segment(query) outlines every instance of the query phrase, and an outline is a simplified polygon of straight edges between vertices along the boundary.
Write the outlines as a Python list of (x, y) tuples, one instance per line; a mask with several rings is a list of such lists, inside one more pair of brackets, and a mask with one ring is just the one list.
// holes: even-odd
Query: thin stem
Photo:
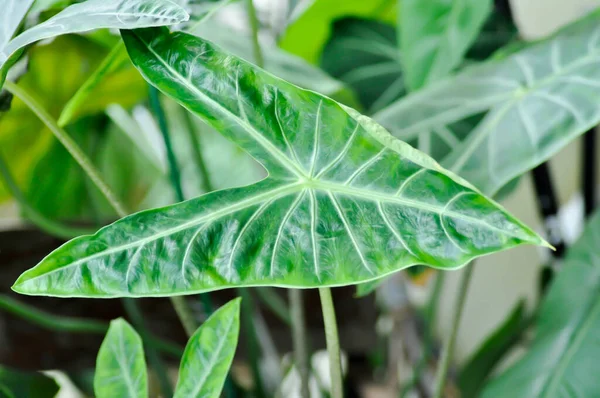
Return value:
[[(166, 149), (170, 172), (171, 184), (175, 193), (177, 201), (181, 202), (185, 200), (183, 189), (181, 182), (181, 176), (175, 153), (173, 147), (166, 117), (160, 101), (158, 89), (150, 85), (149, 93), (151, 108), (158, 120), (159, 127), (162, 134)], [(169, 298), (188, 336), (191, 337), (197, 328), (198, 325), (194, 318), (193, 313), (183, 297), (179, 296), (174, 296)], [(207, 301), (207, 295), (200, 295)]]
[(262, 52), (260, 45), (258, 34), (259, 30), (259, 24), (256, 13), (256, 10), (254, 6), (253, 0), (247, 0), (247, 4), (249, 21), (251, 29), (251, 34), (253, 49), (254, 60), (256, 65), (262, 68), (264, 65), (264, 60)]
[(246, 336), (246, 341), (252, 374), (254, 382), (254, 395), (260, 398), (266, 397), (260, 366), (260, 358), (261, 356), (259, 343), (254, 324), (253, 316), (256, 310), (253, 298), (248, 288), (239, 288), (238, 292), (242, 299), (242, 326)]
[[(97, 320), (90, 319), (74, 318), (65, 316), (61, 316), (42, 311), (32, 306), (25, 304), (6, 295), (0, 295), (0, 308), (14, 315), (42, 328), (49, 330), (74, 333), (88, 333), (104, 335), (108, 329), (108, 324)], [(183, 349), (174, 343), (162, 340), (149, 334), (141, 334), (144, 341), (148, 344), (178, 359), (183, 355)]]
[(273, 288), (267, 287), (261, 287), (255, 289), (257, 295), (261, 302), (265, 304), (268, 308), (274, 314), (283, 322), (288, 326), (292, 326), (292, 318), (286, 302), (275, 292)]
[[(156, 372), (161, 389), (164, 395), (168, 397), (173, 396), (173, 388), (168, 376), (168, 371), (160, 357), (154, 349), (146, 349), (146, 354), (151, 366)], [(135, 328), (139, 331), (147, 331), (144, 320), (143, 315), (133, 299), (123, 299), (122, 302), (127, 313)]]
[(23, 192), (19, 188), (10, 171), (6, 162), (0, 152), (0, 174), (5, 186), (8, 191), (18, 203), (26, 218), (41, 230), (59, 238), (68, 239), (83, 235), (93, 234), (95, 230), (83, 228), (72, 227), (50, 219), (31, 206)]
[(304, 312), (304, 306), (302, 294), (302, 290), (296, 289), (288, 289), (292, 319), (292, 328), (294, 352), (295, 362), (300, 374), (301, 382), (301, 398), (310, 398), (309, 381), (309, 356), (307, 342), (306, 328)]
[(191, 113), (186, 108), (182, 108), (184, 115), (184, 119), (187, 126), (187, 132), (188, 132), (192, 148), (192, 153), (199, 172), (201, 177), (202, 190), (206, 193), (210, 192), (214, 190), (208, 169), (200, 148), (201, 148), (200, 142)]
[(6, 89), (24, 102), (50, 130), (82, 168), (95, 185), (102, 193), (120, 217), (125, 217), (127, 212), (116, 196), (108, 186), (102, 179), (99, 172), (74, 140), (62, 129), (58, 125), (52, 117), (27, 91), (10, 81), (6, 81), (4, 87)]
[(319, 288), (319, 292), (320, 296), (324, 322), (328, 354), (329, 354), (330, 373), (331, 385), (331, 398), (343, 398), (343, 383), (340, 348), (335, 310), (330, 288)]
[(474, 262), (470, 262), (466, 267), (461, 279), (458, 289), (458, 296), (456, 301), (452, 320), (451, 333), (444, 347), (438, 368), (434, 398), (441, 398), (443, 395), (444, 388), (449, 367), (453, 353), (457, 335), (462, 314), (466, 300), (466, 298), (474, 267)]
[(222, 0), (217, 4), (213, 7), (197, 21), (194, 25), (190, 27), (187, 31), (192, 33), (203, 23), (209, 19), (216, 13), (227, 5), (237, 0)]

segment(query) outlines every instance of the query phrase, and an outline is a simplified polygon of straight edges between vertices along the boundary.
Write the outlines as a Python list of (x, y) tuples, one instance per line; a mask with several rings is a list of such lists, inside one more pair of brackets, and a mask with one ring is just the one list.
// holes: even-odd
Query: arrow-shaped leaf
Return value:
[(124, 320), (120, 318), (111, 322), (108, 332), (101, 346), (98, 354), (94, 382), (94, 392), (98, 398), (112, 398), (117, 397), (144, 398), (148, 397), (147, 373), (142, 342), (141, 338), (131, 326)]
[(175, 393), (175, 398), (219, 398), (236, 350), (239, 332), (240, 301), (239, 297), (225, 305), (211, 315), (193, 335), (186, 346), (181, 362), (178, 381)]
[(174, 206), (135, 214), (99, 231), (96, 235), (78, 238), (64, 245), (20, 277), (13, 288), (21, 293), (63, 296), (156, 296), (191, 293), (237, 286), (265, 285), (302, 287), (346, 285), (371, 280), (418, 263), (445, 269), (460, 267), (472, 258), (525, 243), (544, 244), (541, 238), (463, 180), (439, 167), (432, 159), (396, 139), (370, 119), (319, 94), (300, 89), (216, 48), (209, 42), (184, 33), (169, 34), (167, 30), (149, 29), (122, 33), (130, 56), (145, 78), (193, 112), (258, 160), (269, 171), (269, 177), (251, 186), (214, 192)]
[[(546, 160), (579, 135), (600, 122), (598, 107), (600, 100), (600, 11), (563, 30), (553, 37), (505, 58), (469, 68), (455, 77), (432, 85), (392, 104), (373, 117), (400, 139), (411, 140), (422, 134), (435, 133), (453, 149), (443, 161), (442, 165), (461, 175), (487, 194), (494, 194), (509, 181)], [(461, 141), (451, 131), (456, 124), (476, 115), (485, 115), (474, 131)]]

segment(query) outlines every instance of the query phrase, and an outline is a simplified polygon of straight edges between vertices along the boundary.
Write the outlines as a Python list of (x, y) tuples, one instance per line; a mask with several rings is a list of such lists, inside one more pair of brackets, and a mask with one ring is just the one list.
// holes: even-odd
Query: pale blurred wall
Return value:
[[(520, 299), (526, 298), (529, 310), (535, 305), (539, 271), (548, 254), (534, 247), (521, 247), (478, 260), (471, 282), (457, 340), (455, 355), (458, 361), (464, 361), (505, 318)], [(540, 38), (553, 32), (556, 28), (580, 17), (590, 10), (600, 6), (600, 0), (511, 0), (511, 5), (522, 36), (528, 39)], [(551, 170), (560, 204), (578, 208), (576, 204), (580, 197), (580, 156), (581, 138), (572, 143), (553, 158), (551, 162)], [(517, 190), (501, 203), (519, 219), (541, 232), (541, 220), (539, 216), (531, 178), (528, 174), (521, 182)], [(462, 271), (448, 272), (439, 309), (438, 330), (440, 336), (448, 336), (453, 308)], [(577, 222), (577, 212), (561, 210), (571, 222)], [(600, 155), (600, 144), (596, 150)]]

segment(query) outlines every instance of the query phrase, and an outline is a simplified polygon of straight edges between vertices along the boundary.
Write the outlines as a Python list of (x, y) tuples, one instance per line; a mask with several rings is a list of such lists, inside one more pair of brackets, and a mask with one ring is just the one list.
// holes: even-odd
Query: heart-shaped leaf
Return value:
[(148, 397), (147, 373), (142, 342), (141, 338), (131, 326), (123, 319), (118, 319), (111, 322), (108, 332), (101, 346), (98, 354), (94, 379), (94, 392), (98, 398), (112, 398), (117, 397), (144, 398)]
[(600, 385), (598, 381), (597, 359), (600, 355), (600, 341), (598, 337), (600, 326), (600, 257), (598, 257), (598, 243), (600, 239), (600, 213), (596, 213), (590, 220), (581, 238), (569, 249), (561, 271), (555, 278), (539, 310), (535, 324), (535, 335), (526, 354), (517, 362), (490, 383), (479, 396), (487, 398), (507, 396), (518, 398), (533, 397), (551, 398), (560, 397), (600, 397)]
[[(524, 49), (505, 58), (472, 67), (454, 77), (427, 87), (398, 101), (377, 113), (374, 118), (391, 131), (398, 138), (409, 141), (421, 136), (436, 134), (452, 148), (451, 153), (442, 161), (442, 165), (461, 175), (487, 194), (492, 195), (514, 178), (545, 161), (578, 136), (600, 122), (598, 107), (600, 99), (600, 10), (583, 20), (563, 30), (550, 39)], [(453, 126), (475, 116), (486, 115), (473, 131), (462, 141), (452, 133)]]
[(138, 213), (100, 230), (96, 235), (81, 237), (62, 246), (17, 280), (14, 289), (20, 293), (62, 296), (156, 296), (193, 293), (229, 287), (267, 285), (297, 287), (336, 286), (372, 280), (415, 264), (425, 264), (444, 269), (458, 268), (475, 257), (523, 244), (546, 244), (536, 234), (461, 179), (441, 168), (435, 161), (393, 137), (372, 120), (321, 95), (298, 88), (216, 48), (212, 43), (184, 33), (169, 34), (165, 28), (122, 32), (132, 60), (147, 80), (191, 110), (259, 161), (270, 172), (267, 178), (253, 185), (214, 192), (174, 206)]
[(217, 398), (221, 396), (221, 392), (235, 353), (239, 336), (240, 298), (231, 301), (212, 314), (190, 338), (181, 361), (178, 381), (174, 398)]
[[(4, 69), (4, 64), (20, 49), (37, 41), (61, 35), (73, 33), (79, 33), (101, 28), (130, 29), (142, 27), (158, 26), (174, 24), (186, 21), (189, 17), (185, 10), (170, 0), (89, 0), (82, 3), (75, 4), (68, 7), (48, 20), (27, 30), (4, 45), (0, 47), (0, 70)], [(12, 19), (21, 15), (21, 20), (28, 8), (19, 5), (17, 10), (22, 11), (13, 17), (9, 15), (11, 22), (8, 26), (10, 30), (12, 24), (19, 25), (20, 19), (16, 22)], [(5, 39), (0, 36), (0, 44)], [(0, 88), (4, 80), (0, 79)]]

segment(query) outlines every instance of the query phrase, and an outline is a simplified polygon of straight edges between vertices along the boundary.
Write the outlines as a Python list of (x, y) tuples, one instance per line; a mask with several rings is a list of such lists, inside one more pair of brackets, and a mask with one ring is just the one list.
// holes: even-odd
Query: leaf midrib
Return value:
[[(376, 204), (381, 202), (394, 203), (408, 207), (415, 208), (431, 212), (439, 215), (462, 220), (469, 223), (480, 225), (503, 235), (517, 237), (508, 231), (500, 229), (480, 219), (463, 214), (447, 209), (448, 205), (454, 198), (442, 206), (438, 206), (388, 194), (366, 190), (334, 182), (312, 180), (314, 181), (300, 181), (280, 186), (274, 189), (268, 190), (230, 206), (223, 207), (218, 210), (192, 220), (176, 227), (168, 229), (155, 235), (122, 245), (111, 248), (91, 255), (45, 273), (28, 279), (24, 282), (29, 282), (36, 279), (46, 277), (51, 274), (69, 269), (97, 258), (105, 256), (139, 246), (143, 246), (147, 243), (205, 223), (219, 219), (223, 216), (243, 210), (262, 203), (267, 200), (274, 202), (290, 194), (299, 193), (304, 189), (329, 193), (336, 193), (352, 197), (369, 200)], [(458, 195), (466, 193), (462, 192)]]

